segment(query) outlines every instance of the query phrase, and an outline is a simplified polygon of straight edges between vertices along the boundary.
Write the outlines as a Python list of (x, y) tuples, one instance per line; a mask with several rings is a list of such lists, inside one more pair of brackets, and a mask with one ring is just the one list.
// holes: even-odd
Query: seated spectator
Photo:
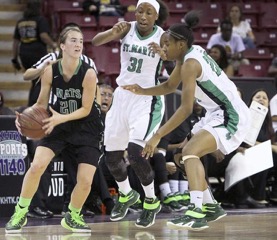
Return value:
[(242, 10), (238, 5), (234, 5), (230, 8), (229, 15), (230, 16), (228, 16), (233, 25), (233, 32), (241, 36), (242, 39), (246, 49), (251, 49), (256, 48), (255, 43), (255, 37), (249, 22), (245, 20), (242, 20)]
[[(227, 199), (229, 203), (234, 203), (238, 207), (263, 208), (267, 205), (266, 187), (268, 174), (270, 170), (268, 169), (251, 176), (241, 181), (232, 187), (227, 193), (225, 197), (225, 202)], [(272, 144), (272, 151), (276, 156), (277, 150), (277, 146), (274, 142), (274, 133), (272, 127), (272, 123), (270, 115), (270, 109), (269, 109), (258, 136), (257, 139), (256, 144), (267, 141), (267, 140), (271, 140)], [(214, 173), (219, 174), (224, 176), (225, 169), (227, 168), (229, 162), (233, 156), (237, 151), (243, 152), (245, 148), (248, 148), (249, 146), (243, 143), (237, 150), (221, 159), (218, 163), (215, 158), (214, 163), (209, 162), (209, 167), (208, 175), (210, 176)], [(248, 105), (249, 107), (252, 101), (256, 101), (264, 106), (269, 107), (269, 102), (268, 93), (262, 89), (258, 89), (253, 93), (250, 101)]]
[(84, 0), (82, 6), (85, 12), (90, 13), (90, 14), (95, 16), (95, 17), (98, 22), (100, 14), (101, 15), (104, 16), (123, 16), (124, 14), (124, 8), (120, 5), (120, 1), (118, 0)]
[(220, 33), (216, 33), (211, 36), (206, 47), (209, 54), (211, 49), (213, 45), (218, 44), (224, 46), (227, 53), (227, 56), (233, 66), (235, 71), (237, 71), (239, 67), (240, 64), (249, 64), (249, 60), (243, 59), (243, 52), (245, 49), (242, 39), (240, 36), (232, 31), (233, 25), (231, 21), (229, 20), (223, 20), (220, 25), (221, 31)]
[[(270, 103), (270, 108), (272, 120), (272, 125), (275, 132), (275, 144), (277, 141), (277, 94), (276, 94), (271, 98)], [(274, 159), (274, 167), (275, 177), (274, 175), (275, 182), (273, 183), (272, 190), (270, 196), (270, 200), (274, 202), (275, 203), (277, 203), (277, 154), (275, 154)]]
[(8, 107), (5, 106), (4, 96), (3, 95), (1, 91), (0, 94), (0, 115), (15, 115), (15, 112)]
[(166, 212), (171, 211), (182, 211), (187, 208), (188, 203), (182, 204), (182, 196), (180, 192), (179, 194), (178, 188), (171, 188), (169, 180), (168, 171), (167, 172), (165, 153), (166, 155), (166, 140), (165, 142), (161, 141), (158, 146), (158, 152), (156, 152), (150, 160), (151, 165), (153, 169), (155, 176), (155, 186), (160, 194), (159, 195), (164, 207), (166, 207)]
[(215, 61), (218, 65), (225, 73), (228, 77), (233, 77), (234, 75), (234, 69), (232, 65), (230, 64), (229, 63), (227, 55), (225, 48), (222, 45), (216, 44), (215, 45), (214, 44), (210, 50), (210, 55)]
[(268, 75), (271, 77), (276, 77), (277, 79), (277, 57), (275, 57), (272, 61), (271, 65), (269, 67), (268, 71)]

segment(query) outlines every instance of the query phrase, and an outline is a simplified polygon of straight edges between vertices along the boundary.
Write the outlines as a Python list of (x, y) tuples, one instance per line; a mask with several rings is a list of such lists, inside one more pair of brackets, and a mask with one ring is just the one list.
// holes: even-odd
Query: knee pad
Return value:
[(109, 170), (115, 179), (116, 181), (120, 182), (124, 181), (127, 177), (127, 168), (126, 164), (123, 160), (123, 155), (124, 151), (113, 151), (111, 152), (106, 152), (106, 155), (105, 162)]
[(200, 159), (198, 156), (194, 155), (186, 155), (185, 157), (184, 155), (180, 161), (180, 164), (183, 165), (184, 165), (184, 162), (189, 159), (193, 158)]
[(141, 154), (143, 148), (140, 146), (134, 143), (129, 143), (128, 148), (128, 156), (130, 164), (133, 170), (134, 170), (142, 185), (146, 186), (150, 184), (153, 181), (154, 177), (153, 171), (149, 161), (142, 157)]

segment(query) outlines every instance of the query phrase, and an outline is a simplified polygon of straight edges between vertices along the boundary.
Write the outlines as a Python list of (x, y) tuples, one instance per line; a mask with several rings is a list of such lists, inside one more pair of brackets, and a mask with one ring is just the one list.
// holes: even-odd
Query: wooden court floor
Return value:
[(140, 215), (134, 214), (128, 214), (124, 220), (117, 222), (111, 222), (108, 216), (102, 215), (96, 215), (95, 217), (86, 219), (92, 229), (92, 234), (73, 234), (62, 228), (59, 224), (62, 216), (55, 216), (54, 218), (44, 220), (28, 219), (28, 224), (24, 228), (21, 234), (5, 235), (5, 231), (4, 226), (8, 219), (4, 218), (0, 218), (0, 239), (11, 240), (87, 240), (91, 239), (96, 240), (180, 240), (257, 240), (277, 240), (277, 208), (266, 208), (268, 209), (252, 210), (248, 209), (242, 210), (231, 210), (227, 211), (228, 215), (224, 218), (218, 221), (209, 224), (209, 228), (200, 232), (194, 232), (183, 230), (177, 230), (171, 229), (166, 226), (167, 219), (173, 218), (175, 214), (161, 213), (157, 215), (156, 223), (148, 229), (138, 228), (134, 225), (136, 218)]

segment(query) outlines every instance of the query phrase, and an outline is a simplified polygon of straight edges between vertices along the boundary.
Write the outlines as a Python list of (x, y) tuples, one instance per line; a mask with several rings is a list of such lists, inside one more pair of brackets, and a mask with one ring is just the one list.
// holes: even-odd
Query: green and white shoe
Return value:
[(161, 208), (161, 206), (160, 202), (157, 197), (155, 199), (149, 198), (145, 198), (142, 212), (140, 216), (137, 220), (135, 225), (138, 227), (143, 228), (147, 228), (151, 226), (155, 223), (155, 218), (157, 213), (160, 212)]
[(189, 203), (190, 205), (190, 193), (187, 191), (186, 191), (182, 194), (178, 192), (177, 192), (174, 194), (176, 199), (178, 202), (180, 204), (186, 208), (184, 209), (188, 209)]
[(86, 232), (90, 233), (91, 232), (91, 228), (86, 224), (83, 218), (83, 215), (78, 214), (80, 213), (72, 212), (66, 212), (63, 219), (62, 218), (61, 224), (63, 228), (70, 230), (75, 233), (79, 233)]
[(20, 233), (22, 229), (22, 227), (26, 225), (27, 223), (27, 219), (28, 207), (22, 208), (21, 209), (19, 205), (16, 205), (14, 213), (11, 218), (9, 222), (6, 224), (5, 228), (5, 232), (9, 234), (10, 233)]
[(130, 206), (134, 205), (139, 199), (140, 197), (139, 193), (134, 190), (132, 190), (126, 195), (122, 194), (124, 193), (119, 192), (120, 197), (119, 198), (117, 202), (111, 212), (110, 220), (113, 221), (118, 221), (124, 218), (126, 215)]
[(142, 212), (143, 206), (143, 204), (141, 200), (139, 199), (136, 203), (129, 207), (129, 211), (132, 213), (138, 213)]
[(216, 221), (226, 216), (227, 214), (224, 210), (220, 205), (219, 203), (213, 203), (215, 204), (209, 203), (205, 203), (207, 204), (203, 204), (202, 209), (203, 213), (207, 214), (206, 215), (206, 218), (208, 222), (211, 222)]
[(182, 211), (188, 208), (184, 206), (179, 203), (177, 198), (179, 198), (175, 196), (177, 195), (170, 193), (172, 194), (169, 194), (164, 198), (163, 203), (164, 205), (169, 207), (172, 210), (178, 212), (178, 211)]
[(205, 217), (205, 215), (200, 208), (195, 208), (194, 205), (191, 205), (187, 211), (186, 210), (185, 215), (181, 216), (167, 222), (167, 226), (170, 227), (174, 229), (182, 229), (196, 231), (201, 231), (208, 228), (207, 221)]

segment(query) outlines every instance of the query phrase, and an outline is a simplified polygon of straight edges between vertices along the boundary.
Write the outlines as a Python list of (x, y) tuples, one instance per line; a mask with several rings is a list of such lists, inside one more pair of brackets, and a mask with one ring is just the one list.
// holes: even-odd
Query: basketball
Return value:
[(43, 107), (31, 106), (33, 107), (29, 107), (22, 112), (19, 116), (18, 120), (21, 127), (21, 131), (24, 136), (34, 139), (40, 139), (44, 137), (45, 136), (45, 132), (42, 128), (43, 124), (42, 120), (49, 118), (49, 114), (46, 109), (42, 108)]

